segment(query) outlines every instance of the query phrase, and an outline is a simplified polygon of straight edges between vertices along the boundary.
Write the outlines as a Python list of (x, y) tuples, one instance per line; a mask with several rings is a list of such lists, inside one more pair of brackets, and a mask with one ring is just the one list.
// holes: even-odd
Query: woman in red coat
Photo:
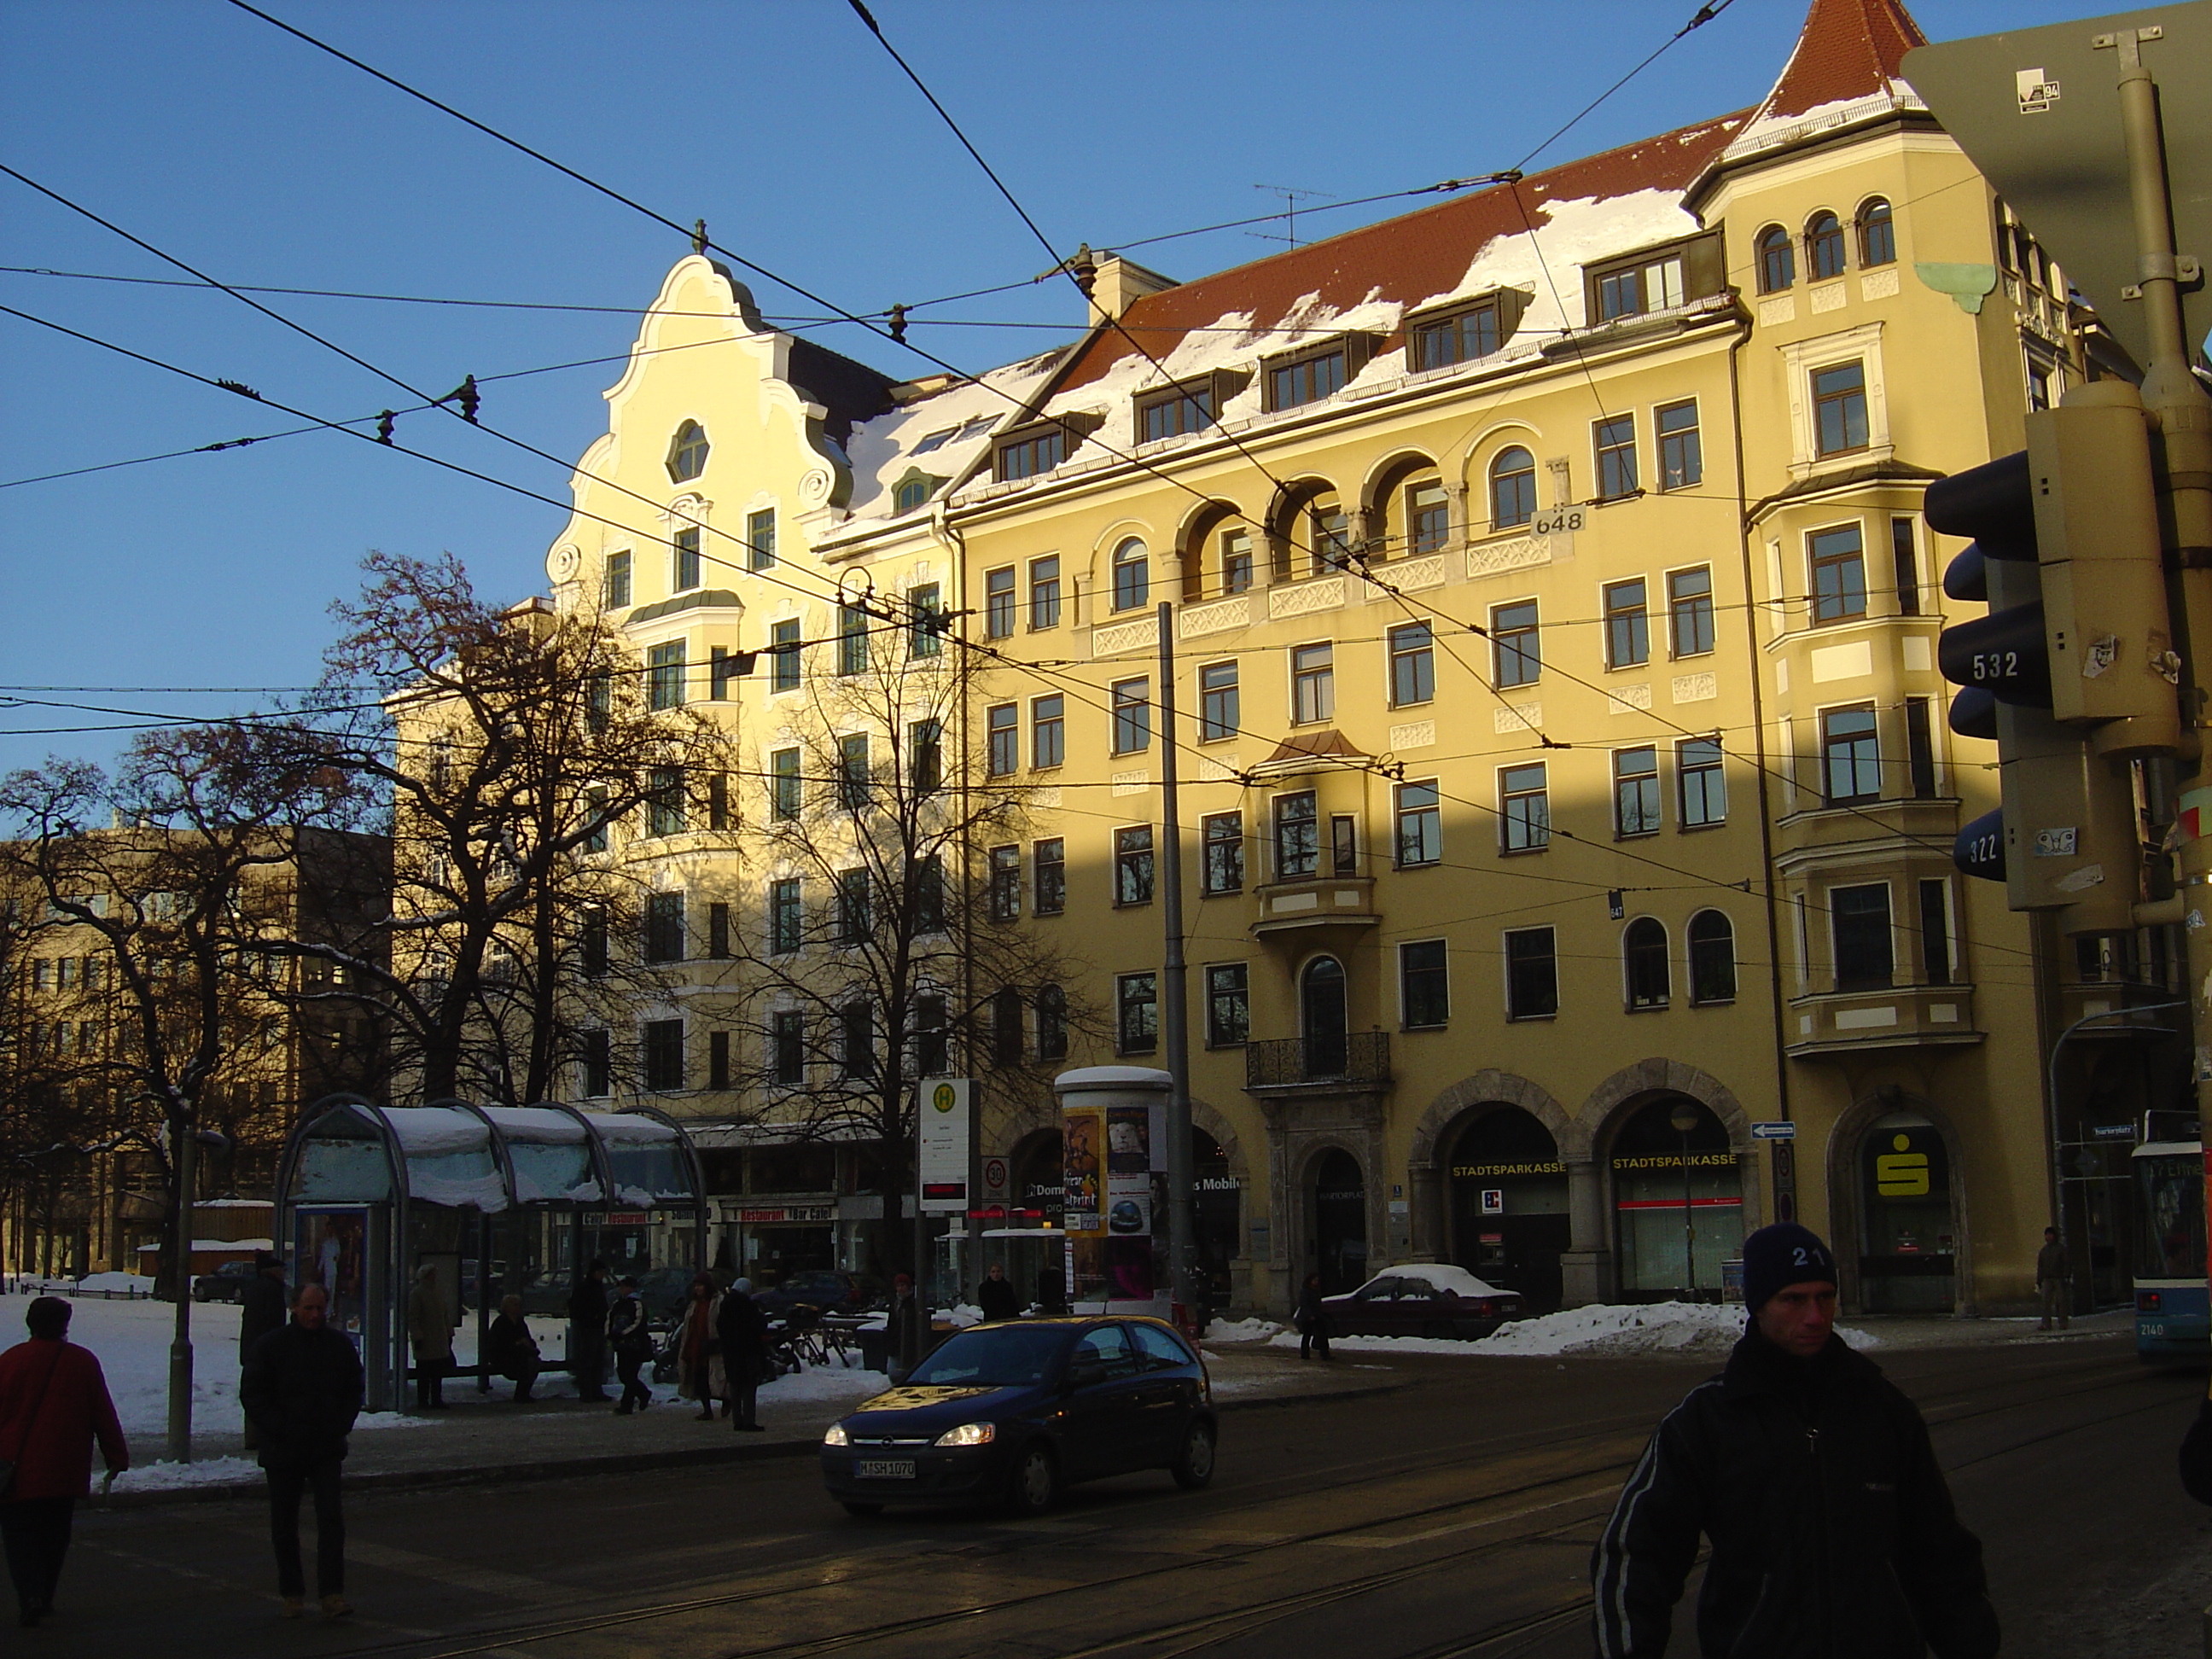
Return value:
[(20, 1604), (19, 1624), (32, 1627), (51, 1610), (70, 1536), (74, 1502), (89, 1491), (91, 1446), (96, 1437), (108, 1471), (118, 1474), (129, 1467), (128, 1450), (98, 1360), (89, 1351), (66, 1340), (72, 1305), (58, 1297), (41, 1297), (31, 1302), (25, 1318), (30, 1339), (0, 1355), (0, 1459), (14, 1463), (13, 1476), (0, 1498), (0, 1536)]

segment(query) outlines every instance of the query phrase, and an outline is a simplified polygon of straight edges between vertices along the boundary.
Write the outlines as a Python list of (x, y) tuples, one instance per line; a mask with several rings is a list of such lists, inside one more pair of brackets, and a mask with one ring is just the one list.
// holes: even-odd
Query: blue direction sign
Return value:
[(1791, 1121), (1754, 1121), (1750, 1127), (1753, 1136), (1757, 1139), (1770, 1140), (1794, 1140), (1796, 1134), (1796, 1125)]

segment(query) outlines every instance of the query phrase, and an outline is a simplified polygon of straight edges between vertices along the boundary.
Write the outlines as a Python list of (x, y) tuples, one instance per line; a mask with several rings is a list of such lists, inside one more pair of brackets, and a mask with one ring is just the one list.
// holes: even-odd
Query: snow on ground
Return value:
[(884, 1372), (833, 1365), (808, 1368), (762, 1385), (758, 1398), (764, 1403), (778, 1405), (861, 1399), (887, 1390), (892, 1384)]
[(1285, 1327), (1276, 1322), (1258, 1318), (1233, 1321), (1215, 1318), (1208, 1325), (1201, 1340), (1207, 1343), (1231, 1344), (1265, 1341), (1283, 1331)]
[[(1740, 1306), (1670, 1302), (1655, 1304), (1586, 1306), (1507, 1323), (1486, 1339), (1463, 1340), (1407, 1337), (1342, 1336), (1331, 1338), (1331, 1349), (1364, 1352), (1448, 1354), (1474, 1358), (1502, 1355), (1618, 1357), (1653, 1354), (1725, 1354), (1742, 1334), (1746, 1318)], [(1853, 1349), (1865, 1350), (1881, 1346), (1880, 1340), (1865, 1331), (1838, 1326), (1838, 1332)], [(1272, 1346), (1296, 1348), (1300, 1339), (1295, 1331), (1285, 1331), (1269, 1340)]]
[(134, 1467), (115, 1479), (111, 1490), (117, 1493), (133, 1493), (210, 1485), (227, 1486), (261, 1482), (262, 1472), (256, 1462), (246, 1457), (226, 1456), (183, 1464), (164, 1462)]

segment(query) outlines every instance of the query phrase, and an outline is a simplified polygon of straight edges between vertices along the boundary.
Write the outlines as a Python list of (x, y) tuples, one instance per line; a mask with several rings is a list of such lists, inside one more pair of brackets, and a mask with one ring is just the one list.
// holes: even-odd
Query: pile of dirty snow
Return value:
[[(1583, 1306), (1506, 1324), (1488, 1337), (1462, 1346), (1480, 1353), (1550, 1356), (1574, 1353), (1611, 1356), (1665, 1353), (1725, 1354), (1744, 1333), (1746, 1316), (1741, 1305), (1668, 1303), (1653, 1304)], [(1838, 1327), (1838, 1332), (1851, 1347), (1862, 1350), (1879, 1346), (1878, 1340), (1866, 1332)]]
[(1210, 1322), (1201, 1338), (1206, 1343), (1232, 1344), (1265, 1341), (1275, 1336), (1285, 1328), (1279, 1322), (1259, 1318), (1229, 1321), (1217, 1317)]

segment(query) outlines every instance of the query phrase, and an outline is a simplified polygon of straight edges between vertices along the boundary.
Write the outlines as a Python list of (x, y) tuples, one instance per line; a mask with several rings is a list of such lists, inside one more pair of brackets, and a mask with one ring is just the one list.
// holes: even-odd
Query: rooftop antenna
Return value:
[(1285, 242), (1294, 247), (1299, 245), (1295, 230), (1295, 216), (1299, 201), (1316, 198), (1337, 200), (1331, 193), (1296, 187), (1257, 184), (1253, 188), (1278, 195), (1285, 201), (1285, 234), (1280, 235), (1258, 231), (1247, 231), (1247, 234), (1262, 239)]

